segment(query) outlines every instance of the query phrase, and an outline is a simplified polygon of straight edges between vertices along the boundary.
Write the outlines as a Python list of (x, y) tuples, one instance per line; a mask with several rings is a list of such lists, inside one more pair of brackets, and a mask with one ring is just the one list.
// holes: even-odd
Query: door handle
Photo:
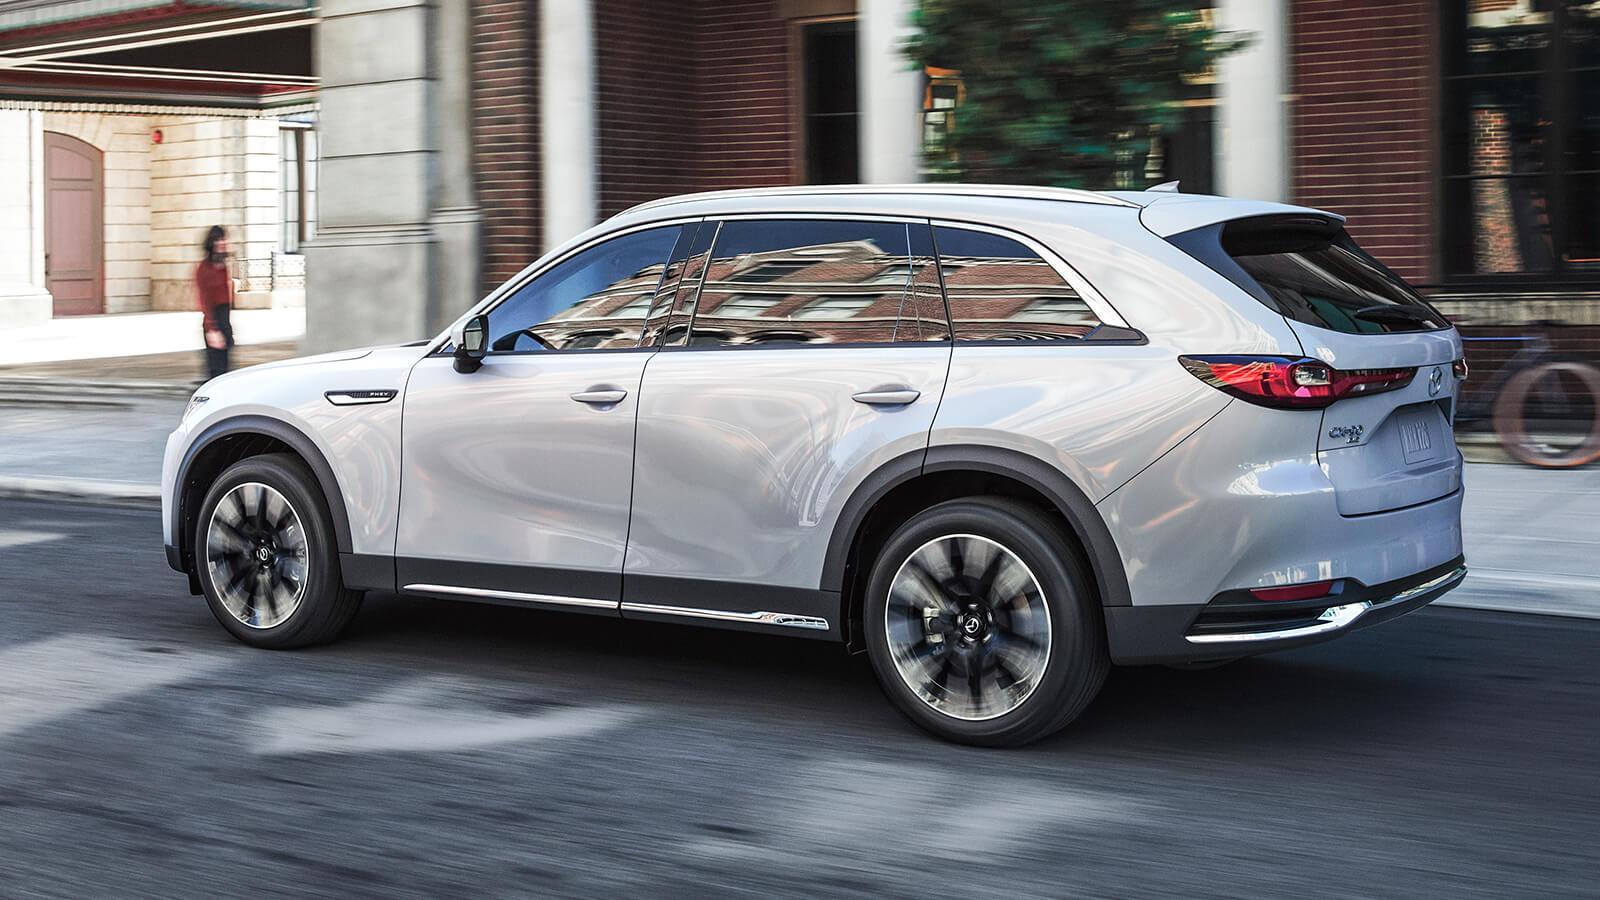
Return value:
[(852, 399), (857, 402), (869, 405), (878, 406), (907, 405), (920, 398), (920, 392), (913, 389), (883, 389), (881, 390), (866, 391), (853, 394)]
[(618, 403), (627, 396), (627, 391), (619, 389), (606, 389), (602, 390), (591, 390), (574, 393), (570, 395), (572, 400), (582, 403), (600, 405), (608, 405)]

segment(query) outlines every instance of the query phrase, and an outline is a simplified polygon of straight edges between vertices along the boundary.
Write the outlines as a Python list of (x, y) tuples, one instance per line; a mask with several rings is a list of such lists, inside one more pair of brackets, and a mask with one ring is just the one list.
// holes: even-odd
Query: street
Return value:
[[(1599, 621), (1437, 607), (1332, 643), (1200, 672), (1118, 668), (1089, 712), (1057, 737), (1017, 751), (983, 751), (940, 743), (903, 721), (880, 695), (865, 661), (826, 643), (373, 595), (342, 642), (309, 651), (276, 654), (236, 644), (163, 561), (155, 512), (0, 500), (0, 896), (21, 897), (280, 895), (708, 896), (1341, 896), (1386, 897), (1593, 896), (1600, 872), (1593, 836), (1600, 817)], [(1491, 602), (1495, 583), (1469, 581), (1451, 599)]]

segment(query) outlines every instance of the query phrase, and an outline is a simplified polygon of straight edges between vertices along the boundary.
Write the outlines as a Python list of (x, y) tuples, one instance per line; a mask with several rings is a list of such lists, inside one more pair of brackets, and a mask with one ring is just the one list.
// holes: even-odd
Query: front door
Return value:
[[(633, 498), (624, 587), (623, 616), (658, 619), (708, 619), (834, 632), (838, 625), (838, 597), (820, 590), (822, 564), (839, 510), (866, 476), (890, 461), (922, 460), (949, 366), (952, 346), (927, 222), (824, 219), (725, 220), (717, 232), (697, 300), (686, 301), (689, 322), (666, 328), (664, 348), (648, 362), (640, 401)], [(685, 285), (699, 266), (692, 261)]]
[(396, 552), (399, 586), (409, 591), (616, 612), (630, 506), (635, 418), (642, 373), (651, 351), (639, 350), (640, 330), (681, 227), (673, 225), (632, 232), (585, 248), (531, 278), (489, 312), (489, 351), (479, 371), (457, 373), (449, 356), (436, 355), (419, 362), (408, 381), (404, 412), (401, 508)]
[(45, 174), (46, 285), (54, 300), (53, 313), (57, 316), (104, 313), (103, 258), (103, 174), (101, 153), (91, 145), (65, 134), (44, 132)]

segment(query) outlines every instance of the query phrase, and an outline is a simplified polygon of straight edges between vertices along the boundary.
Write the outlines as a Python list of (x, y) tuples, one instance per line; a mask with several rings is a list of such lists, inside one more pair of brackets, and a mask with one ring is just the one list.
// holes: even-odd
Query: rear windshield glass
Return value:
[(1400, 278), (1359, 247), (1336, 221), (1306, 216), (1266, 216), (1231, 221), (1213, 234), (1226, 258), (1238, 268), (1234, 271), (1214, 255), (1213, 261), (1185, 246), (1260, 300), (1292, 320), (1347, 333), (1379, 333), (1435, 330), (1449, 327), (1449, 323)]

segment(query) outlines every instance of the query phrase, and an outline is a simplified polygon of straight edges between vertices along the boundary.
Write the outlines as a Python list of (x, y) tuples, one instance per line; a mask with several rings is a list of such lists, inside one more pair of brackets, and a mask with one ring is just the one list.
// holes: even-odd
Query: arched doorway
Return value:
[(45, 202), (44, 216), (47, 287), (54, 299), (53, 310), (55, 316), (96, 314), (104, 312), (103, 247), (104, 232), (103, 171), (102, 153), (92, 145), (65, 134), (46, 131), (43, 136), (45, 164)]

